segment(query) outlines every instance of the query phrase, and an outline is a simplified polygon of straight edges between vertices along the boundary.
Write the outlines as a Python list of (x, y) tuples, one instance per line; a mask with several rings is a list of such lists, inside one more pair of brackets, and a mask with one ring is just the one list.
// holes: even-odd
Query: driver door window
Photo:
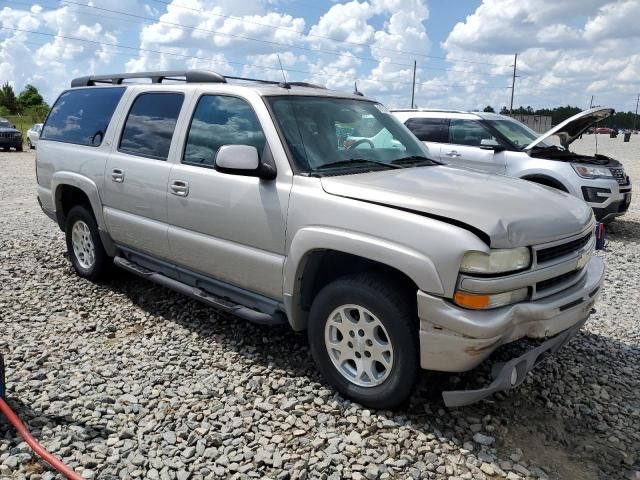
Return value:
[(254, 111), (246, 101), (236, 97), (212, 95), (204, 95), (200, 99), (194, 113), (187, 137), (182, 163), (198, 166), (211, 168), (215, 167), (215, 158), (220, 147), (224, 145), (247, 145), (256, 147), (260, 156), (265, 146), (265, 137)]

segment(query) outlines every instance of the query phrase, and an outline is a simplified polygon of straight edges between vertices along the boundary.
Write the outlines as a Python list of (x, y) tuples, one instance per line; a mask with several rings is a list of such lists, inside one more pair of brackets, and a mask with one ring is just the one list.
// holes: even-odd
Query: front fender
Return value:
[(305, 265), (305, 257), (312, 252), (319, 250), (331, 250), (354, 255), (381, 263), (400, 271), (413, 280), (420, 289), (436, 295), (444, 295), (444, 289), (436, 268), (432, 261), (422, 253), (403, 245), (379, 238), (356, 232), (320, 226), (309, 226), (298, 231), (292, 241), (284, 266), (284, 296), (286, 313), (294, 330), (303, 329), (306, 325), (306, 316), (299, 306), (300, 283)]

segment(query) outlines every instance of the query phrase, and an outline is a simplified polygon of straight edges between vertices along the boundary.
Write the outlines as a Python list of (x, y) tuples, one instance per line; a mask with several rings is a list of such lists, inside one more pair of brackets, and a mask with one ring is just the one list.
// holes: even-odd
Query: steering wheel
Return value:
[(356, 141), (348, 147), (345, 149), (349, 151), (354, 149), (358, 146), (362, 144), (367, 143), (369, 144), (371, 149), (374, 149), (375, 147), (372, 141), (366, 138), (363, 138)]

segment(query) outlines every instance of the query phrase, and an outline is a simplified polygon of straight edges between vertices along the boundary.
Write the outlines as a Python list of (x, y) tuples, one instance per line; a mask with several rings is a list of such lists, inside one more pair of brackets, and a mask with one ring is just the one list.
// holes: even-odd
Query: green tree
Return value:
[(12, 87), (8, 82), (5, 82), (0, 89), (0, 105), (5, 107), (11, 114), (15, 114), (18, 110), (18, 106), (16, 97)]
[(0, 117), (5, 117), (9, 115), (10, 115), (10, 111), (3, 105), (0, 105)]
[(500, 111), (500, 114), (504, 114), (502, 115), (508, 114), (510, 113), (509, 109), (505, 106), (503, 106)]
[(44, 104), (43, 98), (38, 91), (33, 85), (27, 84), (22, 92), (18, 95), (17, 100), (18, 105), (20, 110), (35, 106)]
[(493, 107), (489, 105), (483, 109), (483, 112), (486, 112), (495, 113), (495, 111)]

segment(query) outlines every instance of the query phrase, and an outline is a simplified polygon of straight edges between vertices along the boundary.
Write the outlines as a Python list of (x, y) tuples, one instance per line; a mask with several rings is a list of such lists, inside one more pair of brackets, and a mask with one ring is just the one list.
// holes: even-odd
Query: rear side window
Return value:
[(74, 89), (63, 92), (55, 103), (42, 130), (41, 139), (91, 146), (97, 146), (101, 144), (114, 111), (124, 92), (125, 87), (115, 87), (113, 88), (96, 88)]
[(134, 155), (161, 160), (167, 159), (171, 142), (184, 97), (182, 93), (143, 93), (136, 98), (128, 114), (122, 133), (119, 147), (120, 151)]
[(448, 134), (447, 131), (447, 120), (439, 118), (412, 118), (406, 121), (405, 126), (421, 141), (441, 143), (447, 143)]
[(245, 145), (254, 146), (261, 155), (265, 145), (265, 137), (255, 113), (252, 108), (246, 101), (236, 97), (211, 95), (204, 95), (199, 100), (189, 130), (184, 154), (183, 163), (200, 166), (211, 167), (215, 166), (215, 158), (220, 147), (226, 145)]

